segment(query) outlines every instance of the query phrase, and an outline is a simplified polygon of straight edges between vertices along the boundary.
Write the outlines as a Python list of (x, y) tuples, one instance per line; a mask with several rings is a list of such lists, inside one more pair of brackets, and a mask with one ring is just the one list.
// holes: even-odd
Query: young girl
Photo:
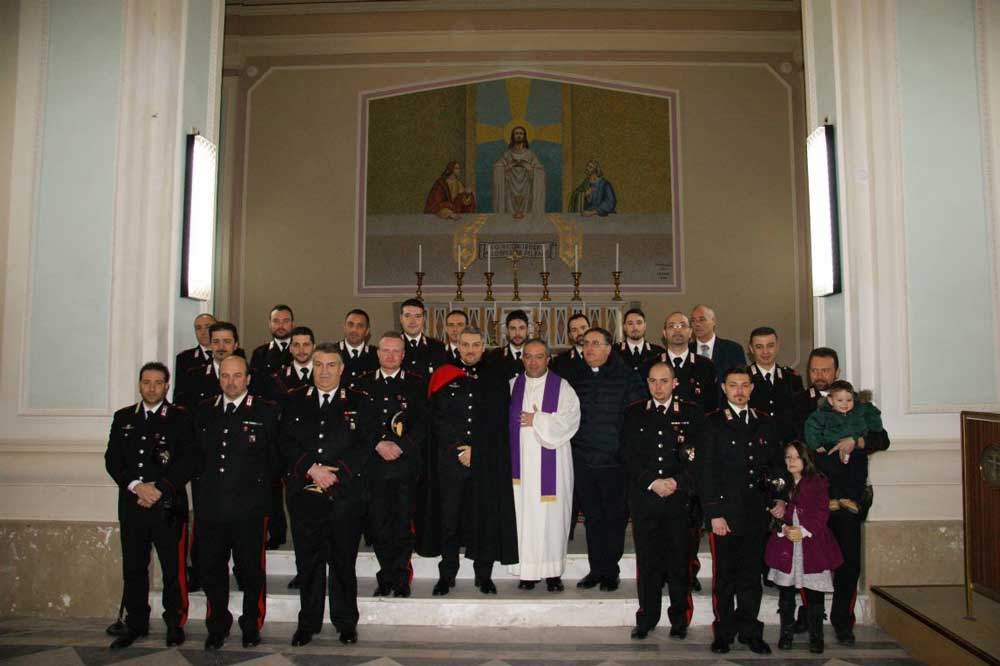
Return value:
[(784, 514), (782, 530), (772, 534), (766, 548), (765, 561), (770, 568), (768, 576), (780, 589), (779, 604), (780, 626), (779, 649), (791, 649), (794, 633), (796, 588), (804, 589), (810, 653), (823, 653), (824, 592), (833, 592), (832, 573), (844, 560), (833, 535), (827, 526), (829, 515), (827, 481), (817, 471), (806, 447), (800, 441), (793, 441), (785, 447), (785, 460), (787, 469), (795, 482)]

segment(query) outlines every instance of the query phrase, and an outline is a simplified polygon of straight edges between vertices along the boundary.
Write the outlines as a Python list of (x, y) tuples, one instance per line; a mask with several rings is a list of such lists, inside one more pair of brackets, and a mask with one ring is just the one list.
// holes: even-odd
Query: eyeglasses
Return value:
[(689, 325), (684, 323), (669, 323), (665, 325), (665, 329), (678, 330), (689, 328)]

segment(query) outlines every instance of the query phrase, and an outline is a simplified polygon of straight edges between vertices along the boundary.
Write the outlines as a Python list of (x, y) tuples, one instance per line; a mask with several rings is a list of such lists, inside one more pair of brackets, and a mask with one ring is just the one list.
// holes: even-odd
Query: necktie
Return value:
[(769, 384), (772, 384), (771, 376), (771, 372), (767, 372), (764, 376), (765, 381)]
[(288, 343), (282, 342), (283, 343), (279, 343), (281, 348), (281, 351), (284, 352), (287, 350)]
[(309, 377), (309, 369), (304, 367), (301, 370), (302, 380), (303, 382), (308, 381)]
[(666, 406), (664, 405), (658, 405), (657, 408), (657, 412), (663, 416), (666, 412)]
[(202, 354), (203, 358), (206, 362), (211, 361), (211, 355), (210, 351), (202, 350)]
[(521, 356), (521, 352), (514, 352), (514, 356), (515, 360), (520, 360)]
[(236, 404), (234, 403), (230, 403), (226, 405), (225, 410), (226, 415), (231, 415), (235, 412), (236, 408)]
[(675, 357), (673, 360), (673, 364), (675, 368), (680, 369), (684, 360), (680, 357)]
[(351, 350), (352, 358), (354, 359), (358, 358), (359, 354), (358, 350), (357, 349), (353, 349)]
[(632, 355), (635, 360), (639, 360), (641, 357), (641, 352), (639, 347), (633, 347), (632, 350)]
[(325, 411), (330, 405), (330, 394), (326, 393), (327, 394), (323, 394), (322, 399), (321, 409)]
[(145, 418), (147, 421), (149, 420), (153, 413), (151, 410), (146, 410), (145, 413)]
[(743, 423), (747, 424), (748, 422), (748, 411), (746, 410), (741, 410), (738, 414), (739, 418)]
[(709, 357), (710, 355), (709, 350), (709, 346), (706, 344), (701, 344), (700, 347), (700, 353), (702, 356)]

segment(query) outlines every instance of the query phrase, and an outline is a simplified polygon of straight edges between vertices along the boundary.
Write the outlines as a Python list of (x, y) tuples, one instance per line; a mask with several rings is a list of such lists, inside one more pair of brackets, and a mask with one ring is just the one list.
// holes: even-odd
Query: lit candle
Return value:
[(543, 272), (546, 272), (546, 261), (547, 249), (547, 245), (543, 245), (542, 264), (542, 268)]
[(578, 245), (574, 245), (574, 272), (579, 272), (578, 263)]
[(418, 272), (422, 272), (422, 244), (418, 244)]
[(488, 245), (488, 258), (487, 256), (488, 260), (487, 272), (491, 272), (492, 245)]
[(615, 268), (615, 272), (619, 271), (619, 243), (616, 243), (616, 247)]

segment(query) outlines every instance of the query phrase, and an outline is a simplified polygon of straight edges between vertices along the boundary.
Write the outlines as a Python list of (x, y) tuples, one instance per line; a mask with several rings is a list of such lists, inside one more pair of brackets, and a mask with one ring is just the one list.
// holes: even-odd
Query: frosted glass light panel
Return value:
[(834, 129), (832, 125), (822, 125), (812, 132), (807, 139), (807, 162), (810, 215), (811, 258), (813, 295), (819, 297), (832, 295), (841, 292), (839, 228), (834, 140)]
[(181, 296), (197, 300), (209, 300), (212, 295), (212, 287), (218, 166), (218, 153), (216, 145), (200, 135), (188, 135), (187, 148), (181, 281)]

